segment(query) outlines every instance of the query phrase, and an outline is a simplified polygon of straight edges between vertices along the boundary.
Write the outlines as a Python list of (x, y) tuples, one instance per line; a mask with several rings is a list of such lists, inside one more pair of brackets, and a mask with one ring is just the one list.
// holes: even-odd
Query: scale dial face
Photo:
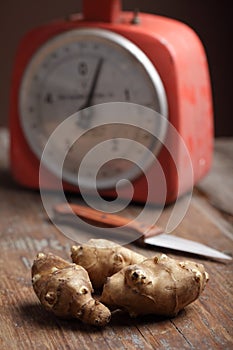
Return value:
[[(97, 180), (97, 188), (101, 189), (114, 187), (121, 176), (130, 179), (140, 176), (141, 170), (130, 162), (118, 156), (122, 154), (129, 158), (132, 151), (137, 164), (137, 150), (128, 149), (128, 146), (120, 145), (115, 138), (125, 138), (135, 140), (157, 154), (161, 143), (143, 129), (146, 124), (151, 130), (162, 129), (157, 132), (161, 135), (165, 135), (165, 130), (153, 119), (143, 118), (143, 115), (138, 116), (141, 129), (133, 127), (110, 124), (106, 126), (91, 129), (94, 116), (88, 112), (88, 107), (108, 102), (124, 102), (133, 103), (151, 108), (166, 117), (167, 113), (166, 96), (161, 79), (152, 63), (138, 47), (125, 38), (113, 32), (100, 29), (76, 29), (60, 34), (45, 42), (32, 57), (26, 69), (21, 82), (19, 100), (19, 108), (20, 122), (26, 139), (30, 147), (39, 159), (50, 136), (56, 128), (68, 117), (78, 111), (83, 110), (79, 119), (74, 127), (78, 131), (83, 130), (88, 132), (71, 146), (69, 136), (69, 132), (64, 129), (64, 133), (54, 146), (54, 152), (62, 152), (69, 149), (63, 168), (63, 179), (77, 185), (77, 170), (85, 153), (100, 142), (112, 139), (113, 157), (115, 152), (116, 158), (102, 167), (98, 173)], [(89, 162), (86, 174), (83, 175), (83, 181), (88, 188), (92, 186), (88, 181), (91, 170), (96, 168), (96, 160), (94, 156)], [(143, 155), (138, 153), (139, 162)], [(52, 170), (52, 164), (45, 164)]]

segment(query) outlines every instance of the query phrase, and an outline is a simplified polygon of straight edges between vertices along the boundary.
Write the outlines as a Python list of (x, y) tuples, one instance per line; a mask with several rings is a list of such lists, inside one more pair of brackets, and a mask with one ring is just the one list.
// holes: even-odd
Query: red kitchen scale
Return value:
[[(130, 125), (124, 128), (120, 123), (106, 125), (101, 131), (97, 128), (91, 128), (90, 114), (84, 112), (75, 127), (86, 131), (79, 143), (71, 145), (69, 132), (65, 129), (54, 148), (59, 150), (69, 148), (76, 154), (78, 165), (81, 161), (85, 150), (90, 150), (95, 144), (108, 139), (112, 140), (112, 148), (119, 149), (129, 158), (140, 161), (138, 154), (128, 153), (128, 149), (119, 144), (119, 137), (127, 137), (141, 143), (154, 154), (166, 180), (166, 203), (173, 202), (179, 195), (191, 190), (193, 185), (207, 173), (211, 164), (213, 141), (213, 115), (210, 80), (206, 55), (198, 37), (188, 26), (175, 20), (151, 14), (141, 13), (137, 11), (129, 12), (121, 11), (121, 0), (104, 0), (98, 1), (84, 0), (82, 14), (76, 14), (64, 19), (56, 20), (32, 30), (22, 39), (17, 52), (13, 73), (10, 101), (11, 168), (14, 179), (21, 185), (35, 189), (39, 189), (39, 170), (42, 153), (49, 138), (56, 128), (72, 114), (96, 105), (124, 103), (155, 111), (162, 115), (177, 132), (187, 148), (193, 171), (193, 179), (187, 171), (187, 156), (180, 148), (180, 143), (174, 139), (168, 129), (164, 129), (156, 120), (146, 118), (142, 110), (140, 117), (139, 128)], [(114, 197), (116, 183), (121, 177), (129, 180), (134, 187), (133, 201), (144, 203), (148, 200), (152, 203), (160, 203), (161, 199), (158, 175), (158, 168), (152, 161), (145, 172), (128, 160), (122, 159), (118, 156), (100, 169), (96, 180), (99, 193), (103, 196)], [(63, 168), (63, 184), (65, 190), (79, 192), (79, 186), (76, 175), (77, 167), (72, 167), (74, 159), (68, 156)], [(41, 187), (47, 189), (56, 189), (56, 172), (51, 164), (56, 162), (56, 156), (49, 162), (41, 165), (46, 175), (40, 182)], [(91, 186), (89, 179), (90, 172), (97, 166), (94, 157), (83, 175), (87, 189)], [(149, 134), (148, 129), (156, 129), (162, 139), (163, 143)], [(128, 191), (121, 190), (122, 199), (128, 197)], [(148, 197), (148, 181), (153, 184)], [(129, 151), (137, 153), (136, 149)], [(166, 144), (172, 146), (167, 149)]]

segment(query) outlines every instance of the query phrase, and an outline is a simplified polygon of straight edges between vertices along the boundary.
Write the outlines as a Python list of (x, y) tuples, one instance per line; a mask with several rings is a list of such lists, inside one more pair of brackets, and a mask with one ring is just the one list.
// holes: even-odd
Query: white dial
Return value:
[[(34, 153), (40, 158), (48, 138), (60, 123), (73, 113), (91, 106), (107, 102), (129, 102), (148, 107), (167, 117), (166, 95), (160, 77), (152, 64), (141, 50), (127, 39), (115, 33), (99, 29), (77, 29), (60, 34), (46, 42), (33, 56), (26, 70), (21, 84), (19, 105), (20, 109), (20, 119), (25, 136)], [(121, 154), (129, 158), (131, 152), (137, 153), (137, 150), (127, 149), (117, 141), (117, 138), (126, 138), (135, 140), (156, 153), (158, 152), (158, 141), (142, 128), (146, 123), (152, 131), (162, 125), (156, 125), (156, 120), (144, 118), (142, 114), (136, 118), (140, 118), (141, 129), (133, 127), (111, 124), (88, 131), (92, 126), (94, 114), (85, 110), (73, 128), (87, 130), (86, 134), (82, 136), (78, 142), (71, 145), (69, 132), (64, 129), (64, 133), (54, 146), (58, 153), (70, 149), (64, 163), (63, 175), (65, 180), (77, 184), (77, 170), (86, 152), (100, 142), (111, 139), (113, 156), (117, 155), (116, 159), (109, 162), (98, 171), (97, 187), (102, 188), (113, 187), (118, 179), (125, 174), (130, 178), (140, 176), (140, 169), (136, 167), (130, 162), (117, 157)], [(89, 162), (85, 178), (88, 188), (88, 174), (96, 165), (94, 160)], [(139, 162), (143, 155), (138, 153)], [(133, 158), (138, 163), (134, 153)], [(164, 130), (160, 130), (163, 135)]]

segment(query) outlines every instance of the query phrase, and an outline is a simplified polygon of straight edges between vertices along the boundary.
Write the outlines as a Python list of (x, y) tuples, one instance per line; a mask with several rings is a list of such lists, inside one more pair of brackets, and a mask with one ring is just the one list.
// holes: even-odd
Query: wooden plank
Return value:
[(197, 188), (202, 191), (213, 205), (227, 214), (233, 216), (233, 138), (227, 139), (217, 139), (215, 142), (215, 149), (212, 168), (209, 174), (198, 184)]
[[(188, 349), (220, 349), (229, 350), (233, 348), (232, 336), (233, 332), (232, 325), (232, 289), (233, 274), (232, 263), (221, 263), (182, 253), (163, 250), (172, 256), (182, 260), (187, 258), (204, 264), (210, 275), (210, 280), (204, 292), (198, 300), (186, 308), (176, 317), (172, 319), (168, 319), (155, 316), (146, 316), (132, 319), (124, 312), (115, 312), (109, 325), (103, 329), (98, 329), (84, 325), (75, 320), (62, 320), (55, 317), (43, 309), (36, 298), (31, 285), (31, 274), (30, 270), (33, 259), (39, 251), (52, 252), (70, 261), (70, 246), (74, 243), (55, 228), (48, 220), (41, 201), (39, 192), (20, 188), (11, 180), (8, 167), (7, 146), (7, 135), (4, 131), (4, 137), (0, 137), (0, 250), (0, 350), (54, 349), (58, 350), (97, 349), (149, 349), (173, 350)], [(189, 210), (183, 220), (173, 233), (183, 237), (200, 241), (222, 251), (233, 251), (231, 236), (231, 226), (216, 208), (211, 207), (207, 199), (195, 191)], [(140, 213), (141, 207), (134, 205), (123, 212), (125, 216), (132, 217)], [(131, 248), (148, 256), (154, 256), (155, 249), (147, 248), (141, 248), (131, 244)], [(162, 214), (159, 223), (165, 225), (172, 210), (172, 206), (168, 206)], [(148, 217), (155, 213), (156, 208), (152, 207), (147, 212)], [(221, 226), (217, 225), (216, 218), (222, 218)], [(182, 209), (183, 203), (181, 197), (179, 204)]]

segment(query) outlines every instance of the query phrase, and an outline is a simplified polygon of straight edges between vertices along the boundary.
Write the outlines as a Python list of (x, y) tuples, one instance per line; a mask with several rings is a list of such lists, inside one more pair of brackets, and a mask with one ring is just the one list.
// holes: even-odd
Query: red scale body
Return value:
[[(209, 169), (211, 164), (213, 144), (213, 115), (210, 80), (206, 55), (201, 42), (193, 30), (184, 24), (174, 20), (150, 14), (139, 13), (139, 24), (132, 24), (133, 13), (121, 11), (120, 0), (101, 0), (101, 4), (90, 0), (86, 0), (83, 4), (83, 15), (74, 15), (65, 20), (58, 20), (30, 31), (23, 39), (19, 47), (14, 68), (10, 107), (11, 161), (11, 167), (13, 176), (17, 182), (24, 186), (35, 188), (39, 188), (39, 161), (30, 148), (25, 138), (20, 124), (19, 111), (19, 93), (20, 85), (24, 71), (32, 56), (41, 45), (57, 34), (77, 28), (101, 28), (120, 34), (135, 44), (146, 54), (157, 70), (163, 83), (166, 93), (168, 105), (168, 115), (170, 123), (174, 126), (183, 139), (189, 151), (192, 162), (195, 183), (205, 175)], [(166, 177), (167, 185), (167, 203), (174, 201), (177, 197), (178, 191), (178, 182), (176, 168), (168, 151), (163, 147), (159, 154), (158, 158)], [(187, 159), (183, 158), (178, 144), (173, 144), (176, 159), (181, 175), (181, 194), (191, 189), (193, 184), (185, 171), (185, 163)], [(134, 201), (145, 202), (147, 198), (147, 185), (145, 175), (134, 181)], [(148, 176), (154, 177), (155, 185), (150, 196), (150, 201), (156, 203), (160, 202), (159, 190), (156, 185), (156, 175), (151, 167)], [(48, 170), (47, 175), (42, 184), (46, 188), (53, 188), (54, 176)], [(73, 191), (79, 191), (72, 185), (64, 183), (64, 188)], [(115, 191), (105, 190), (102, 194), (108, 196), (113, 196)], [(127, 197), (127, 191), (123, 196)]]

